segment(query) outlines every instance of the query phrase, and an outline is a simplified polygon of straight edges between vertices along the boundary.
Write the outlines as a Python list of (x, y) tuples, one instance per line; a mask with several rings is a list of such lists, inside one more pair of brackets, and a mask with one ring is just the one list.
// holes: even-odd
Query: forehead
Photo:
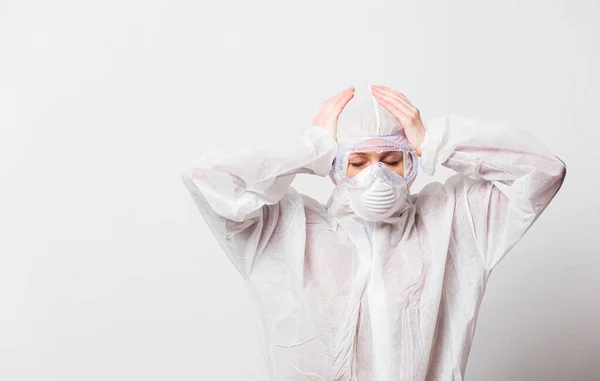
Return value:
[(349, 158), (381, 158), (389, 156), (402, 156), (402, 152), (400, 151), (357, 151), (359, 152), (354, 152), (350, 153)]

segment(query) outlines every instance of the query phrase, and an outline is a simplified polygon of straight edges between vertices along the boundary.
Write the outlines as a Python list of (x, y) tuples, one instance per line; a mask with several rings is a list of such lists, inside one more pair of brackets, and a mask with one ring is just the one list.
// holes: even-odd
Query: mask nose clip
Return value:
[(371, 175), (374, 181), (382, 182), (383, 181), (385, 182), (386, 178), (385, 171), (385, 167), (384, 163), (380, 162), (376, 162), (378, 163), (373, 164)]
[(385, 167), (384, 163), (383, 163), (379, 161), (380, 162), (375, 163), (374, 165), (374, 169), (383, 169)]
[(380, 162), (378, 162), (373, 165), (374, 173), (375, 176), (380, 176), (382, 171), (385, 167), (384, 163)]

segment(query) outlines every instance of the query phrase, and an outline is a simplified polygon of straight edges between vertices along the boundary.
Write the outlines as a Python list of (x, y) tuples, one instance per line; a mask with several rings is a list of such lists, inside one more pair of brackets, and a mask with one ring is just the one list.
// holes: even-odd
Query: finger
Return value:
[(384, 86), (379, 85), (377, 89), (378, 90), (380, 91), (391, 95), (399, 101), (401, 102), (414, 112), (416, 111), (416, 107), (410, 102), (406, 96), (402, 93), (386, 87)]
[(408, 99), (403, 93), (398, 92), (398, 95), (403, 98), (406, 102), (407, 103), (410, 105), (414, 107), (410, 101)]
[(381, 85), (375, 85), (378, 89), (389, 92), (394, 93), (406, 99), (407, 101), (407, 99), (404, 94), (398, 91), (392, 89), (388, 87)]
[(395, 117), (401, 122), (402, 127), (403, 127), (410, 124), (410, 120), (409, 116), (402, 111), (396, 107), (396, 105), (389, 102), (379, 97), (378, 96), (377, 100), (380, 104), (390, 112)]
[(353, 95), (354, 91), (354, 87), (350, 87), (331, 98), (326, 101), (323, 105), (321, 109), (321, 112), (326, 116), (332, 113), (338, 102), (347, 98), (349, 94)]
[(408, 99), (404, 94), (400, 92), (396, 92), (396, 94), (404, 100), (405, 104), (406, 104), (412, 107), (415, 107)]
[(375, 92), (374, 96), (378, 99), (382, 99), (386, 101), (387, 103), (391, 104), (398, 110), (407, 116), (408, 116), (412, 115), (413, 111), (406, 105), (401, 101), (391, 95), (382, 93), (383, 92)]
[(354, 93), (350, 93), (347, 97), (342, 98), (334, 107), (331, 111), (331, 112), (328, 116), (332, 117), (337, 121), (342, 111), (349, 101), (354, 97)]
[(333, 103), (333, 109), (341, 108), (340, 109), (340, 110), (343, 108), (354, 95), (354, 89), (350, 87), (349, 91), (344, 91), (346, 92), (341, 93), (337, 100)]
[[(396, 96), (404, 97), (398, 102), (398, 98), (394, 98), (395, 101), (391, 102), (397, 107), (406, 113), (407, 116), (412, 120), (420, 118), (420, 112), (415, 106), (411, 104), (408, 100), (402, 93), (394, 91), (390, 89)], [(400, 107), (403, 105), (405, 107)]]
[(331, 115), (336, 115), (336, 116), (340, 114), (343, 108), (347, 103), (354, 95), (354, 89), (352, 87), (337, 95), (327, 106), (324, 111), (325, 117), (329, 117)]
[(346, 89), (332, 97), (325, 101), (327, 102), (324, 103), (332, 103), (336, 101), (341, 97), (342, 97), (346, 94), (351, 91), (354, 91), (354, 88), (352, 87)]
[(382, 88), (375, 88), (375, 92), (379, 94), (384, 93), (382, 94), (386, 94), (395, 99), (403, 104), (408, 108), (413, 110), (414, 111), (414, 107), (403, 94), (394, 90), (384, 87), (380, 87)]

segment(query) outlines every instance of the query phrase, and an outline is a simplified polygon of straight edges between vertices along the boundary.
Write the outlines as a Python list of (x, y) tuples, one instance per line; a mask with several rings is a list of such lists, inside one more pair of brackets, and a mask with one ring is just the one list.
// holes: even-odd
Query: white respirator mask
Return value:
[[(416, 153), (403, 133), (397, 133), (391, 135), (355, 138), (346, 140), (338, 145), (338, 152), (333, 167), (333, 177), (337, 185), (347, 191), (348, 203), (353, 212), (359, 217), (367, 221), (380, 221), (389, 217), (401, 209), (408, 197), (411, 180), (416, 176), (418, 166)], [(379, 160), (374, 162), (374, 157)]]
[(367, 221), (379, 221), (389, 217), (401, 208), (406, 201), (408, 194), (408, 183), (396, 184), (387, 180), (388, 176), (393, 176), (390, 172), (394, 172), (382, 163), (378, 162), (370, 167), (363, 170), (355, 176), (359, 183), (369, 182), (369, 185), (353, 186), (348, 186), (349, 205), (357, 216)]

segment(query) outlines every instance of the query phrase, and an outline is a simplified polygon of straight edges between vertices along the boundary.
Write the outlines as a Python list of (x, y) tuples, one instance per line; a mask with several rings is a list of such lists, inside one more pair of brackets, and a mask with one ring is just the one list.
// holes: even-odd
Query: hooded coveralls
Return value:
[(463, 380), (481, 301), (491, 272), (538, 218), (561, 187), (566, 171), (565, 164), (529, 134), (498, 123), (448, 114), (427, 121), (420, 165), (424, 172), (432, 175), (440, 164), (457, 172), (442, 183), (430, 183), (417, 194), (410, 194), (404, 211), (381, 222), (364, 222), (333, 194), (325, 206), (289, 186), (297, 173), (305, 173), (325, 177), (330, 173), (338, 144), (324, 129), (314, 126), (307, 128), (295, 143), (284, 147), (255, 149), (218, 156), (210, 154), (198, 159), (181, 176), (200, 212), (222, 248), (244, 279), (257, 311), (262, 347), (271, 381), (368, 381)]

